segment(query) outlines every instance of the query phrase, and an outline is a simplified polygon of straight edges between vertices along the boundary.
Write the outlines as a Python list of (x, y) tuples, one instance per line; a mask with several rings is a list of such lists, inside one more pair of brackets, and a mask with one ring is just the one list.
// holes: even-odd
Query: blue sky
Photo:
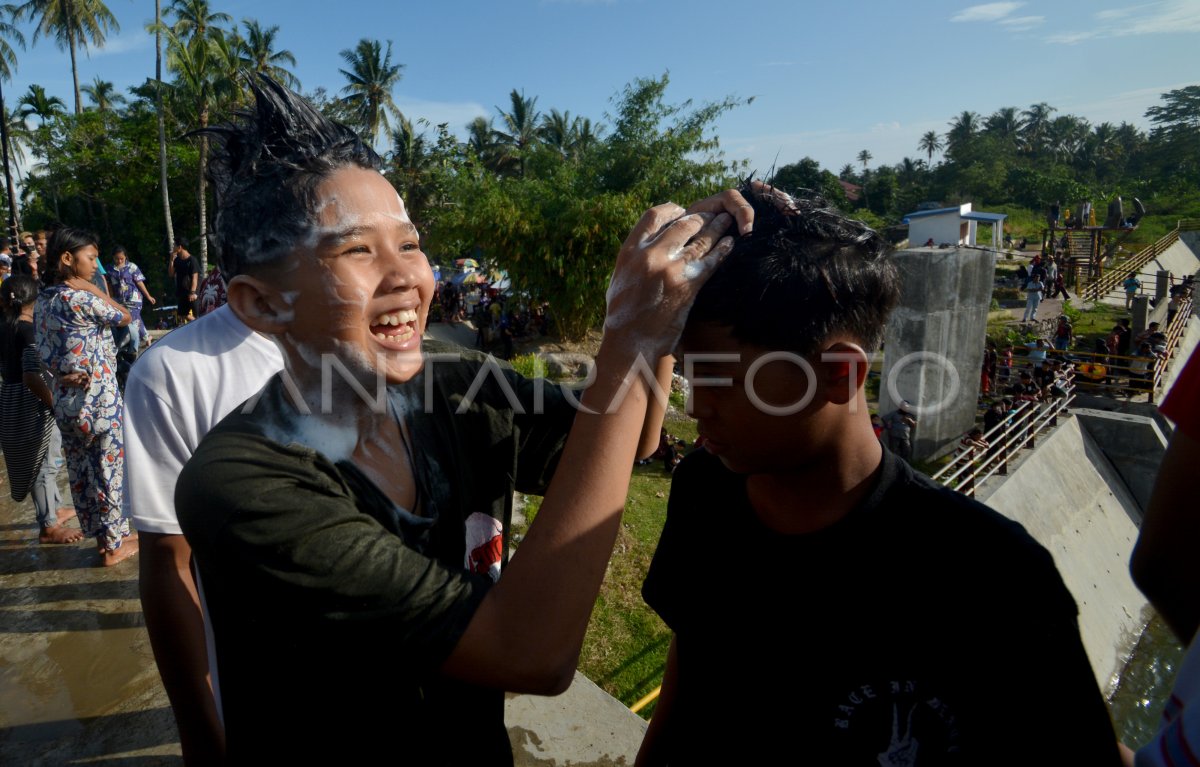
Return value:
[[(343, 88), (340, 53), (365, 36), (393, 42), (393, 59), (407, 65), (394, 98), (408, 117), (448, 123), (457, 133), (475, 114), (493, 115), (514, 87), (538, 98), (538, 109), (556, 108), (600, 121), (610, 106), (610, 98), (632, 79), (670, 72), (669, 100), (713, 101), (729, 95), (756, 99), (721, 118), (717, 130), (728, 159), (746, 159), (760, 172), (810, 155), (835, 172), (865, 148), (873, 154), (872, 166), (918, 156), (917, 140), (928, 129), (944, 133), (951, 118), (966, 109), (986, 115), (1003, 106), (1025, 107), (1041, 101), (1093, 121), (1147, 123), (1142, 114), (1168, 90), (1199, 82), (1200, 0), (1005, 2), (933, 2), (757, 0), (743, 3), (664, 0), (506, 0), (421, 3), (372, 0), (211, 0), (213, 9), (280, 27), (280, 45), (296, 54), (302, 90)], [(81, 84), (99, 76), (124, 89), (154, 74), (153, 36), (143, 30), (153, 17), (153, 3), (107, 0), (122, 29), (81, 61)], [(69, 58), (48, 39), (19, 53), (19, 69), (4, 95), (10, 100), (36, 82), (71, 105)]]

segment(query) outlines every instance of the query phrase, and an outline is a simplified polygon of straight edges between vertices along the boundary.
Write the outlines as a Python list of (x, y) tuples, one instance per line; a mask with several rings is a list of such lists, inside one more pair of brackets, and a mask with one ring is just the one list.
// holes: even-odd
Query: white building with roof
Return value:
[(1007, 214), (972, 211), (972, 203), (965, 203), (958, 206), (912, 212), (906, 215), (902, 221), (909, 225), (909, 247), (915, 248), (925, 246), (931, 242), (932, 246), (976, 246), (977, 223), (982, 222), (992, 225), (991, 248), (1000, 251), (1003, 223)]

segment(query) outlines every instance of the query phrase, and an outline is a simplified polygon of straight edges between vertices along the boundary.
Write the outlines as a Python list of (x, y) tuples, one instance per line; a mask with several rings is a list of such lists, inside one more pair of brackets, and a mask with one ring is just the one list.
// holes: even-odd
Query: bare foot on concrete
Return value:
[(61, 507), (56, 511), (57, 523), (60, 524), (64, 523), (71, 519), (76, 518), (76, 512), (74, 508), (70, 507)]
[(82, 531), (76, 528), (70, 528), (60, 522), (60, 524), (53, 525), (42, 529), (38, 539), (41, 544), (68, 544), (78, 542), (84, 538)]
[(132, 557), (138, 553), (138, 539), (132, 536), (125, 539), (119, 548), (111, 550), (101, 550), (102, 566), (107, 567), (115, 566), (121, 562)]

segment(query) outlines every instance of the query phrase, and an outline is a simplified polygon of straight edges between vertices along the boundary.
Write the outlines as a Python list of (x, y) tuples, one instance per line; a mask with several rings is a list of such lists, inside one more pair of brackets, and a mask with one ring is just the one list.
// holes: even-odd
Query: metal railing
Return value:
[(1064, 413), (1074, 398), (1074, 371), (1068, 371), (1058, 379), (1062, 384), (1063, 395), (1046, 402), (1022, 401), (1006, 414), (1005, 419), (984, 434), (983, 439), (989, 446), (961, 449), (951, 462), (932, 475), (933, 479), (952, 489), (972, 497), (980, 483), (994, 475), (1007, 475), (1011, 463), (1024, 448), (1035, 448), (1038, 435), (1057, 425), (1058, 416)]
[(1129, 272), (1138, 272), (1144, 267), (1163, 253), (1178, 240), (1182, 221), (1176, 227), (1161, 238), (1127, 259), (1104, 270), (1100, 276), (1084, 285), (1080, 290), (1081, 296), (1087, 300), (1095, 301), (1118, 288)]
[[(1057, 424), (1058, 417), (1066, 411), (1076, 397), (1076, 392), (1098, 392), (1110, 395), (1123, 392), (1129, 394), (1146, 393), (1152, 403), (1166, 372), (1177, 353), (1193, 309), (1192, 300), (1184, 301), (1163, 332), (1167, 337), (1165, 351), (1152, 359), (1141, 357), (1046, 349), (1048, 355), (1070, 355), (1074, 364), (1055, 379), (1063, 395), (1046, 402), (1022, 401), (1005, 415), (1005, 419), (981, 436), (987, 447), (961, 446), (951, 462), (932, 475), (933, 480), (972, 497), (980, 483), (994, 475), (1007, 475), (1011, 463), (1022, 449), (1035, 447), (1038, 435)], [(1028, 356), (1015, 359), (1008, 378), (1018, 375), (1017, 359), (1033, 362)]]
[(1163, 350), (1152, 357), (1122, 355), (1076, 350), (1065, 352), (1049, 350), (1050, 354), (1070, 356), (1075, 363), (1078, 373), (1075, 386), (1082, 392), (1102, 394), (1108, 396), (1147, 394), (1150, 402), (1154, 401), (1164, 375), (1172, 360), (1176, 355), (1193, 309), (1192, 299), (1185, 299), (1161, 332), (1166, 336)]
[(1200, 230), (1200, 218), (1187, 218), (1178, 220), (1176, 228), (1158, 240), (1119, 264), (1108, 269), (1099, 277), (1083, 286), (1080, 291), (1083, 298), (1094, 301), (1119, 289), (1120, 284), (1130, 271), (1138, 272), (1177, 241), (1180, 233)]

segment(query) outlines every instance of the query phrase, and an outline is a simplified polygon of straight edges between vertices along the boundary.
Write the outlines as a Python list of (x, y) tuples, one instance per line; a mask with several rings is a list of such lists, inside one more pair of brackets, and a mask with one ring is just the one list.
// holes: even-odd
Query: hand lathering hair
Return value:
[(736, 340), (768, 349), (811, 355), (833, 334), (848, 334), (869, 352), (879, 347), (888, 315), (899, 298), (898, 278), (888, 243), (870, 227), (839, 212), (818, 194), (804, 189), (782, 208), (770, 191), (759, 191), (746, 182), (739, 191), (755, 209), (753, 232), (736, 237), (733, 249), (702, 288), (689, 315), (688, 324), (709, 323), (728, 327)]

